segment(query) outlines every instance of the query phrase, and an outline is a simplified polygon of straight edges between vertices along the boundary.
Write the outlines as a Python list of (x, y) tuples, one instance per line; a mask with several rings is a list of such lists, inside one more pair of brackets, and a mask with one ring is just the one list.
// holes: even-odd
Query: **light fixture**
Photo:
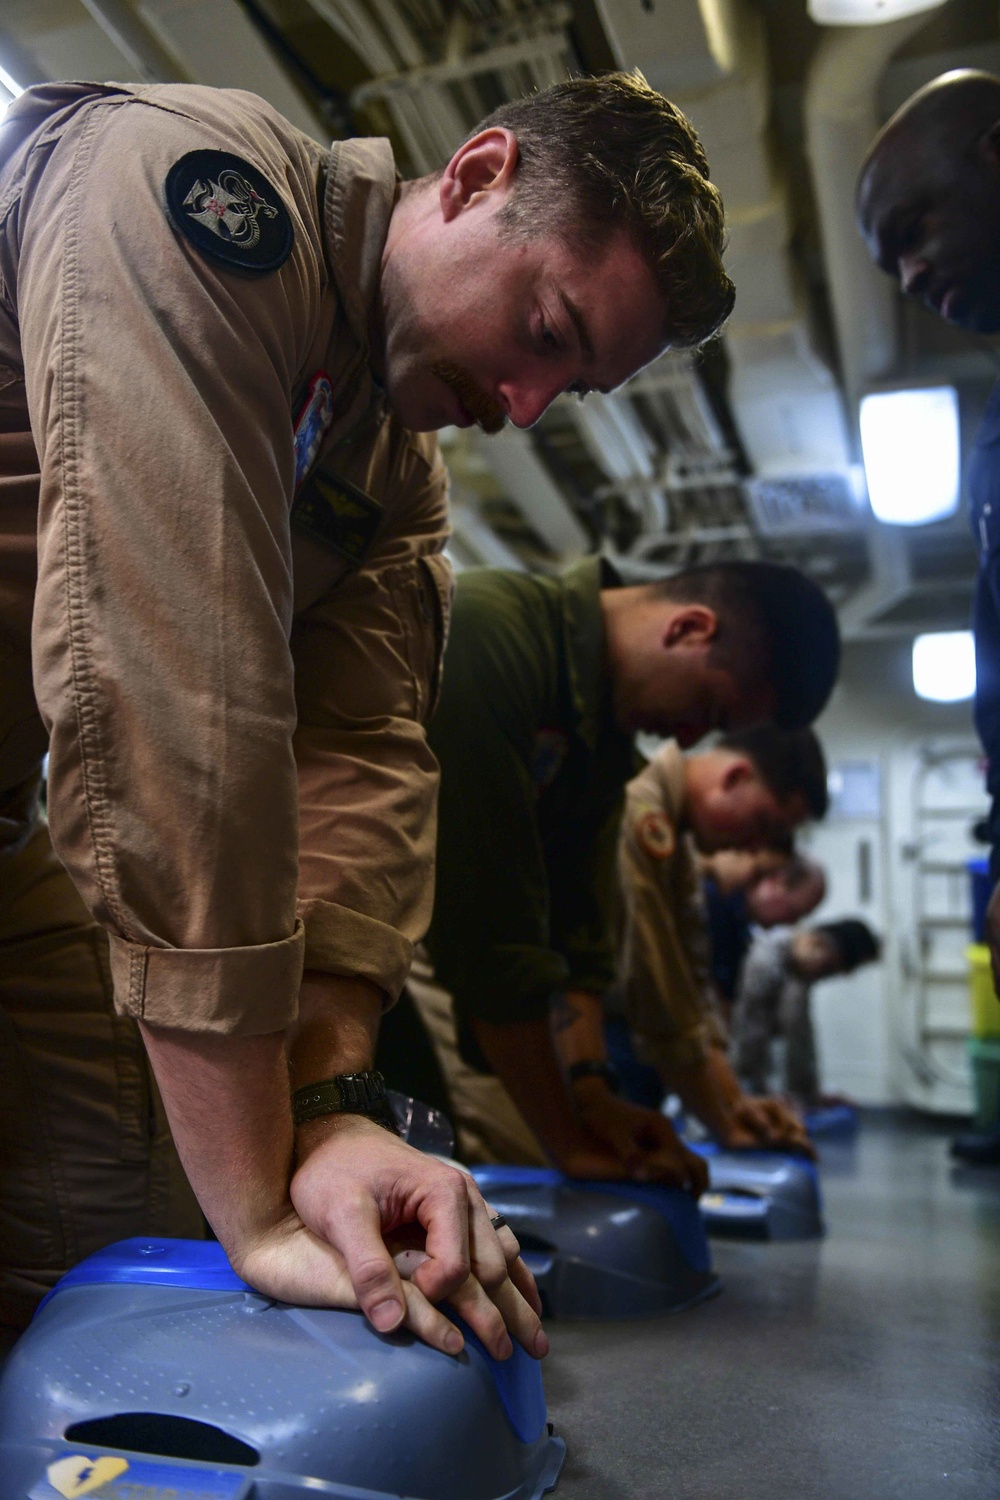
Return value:
[(937, 8), (943, 4), (945, 0), (808, 0), (807, 11), (813, 21), (822, 25), (871, 25), (885, 23)]
[(918, 697), (931, 701), (944, 703), (957, 702), (973, 697), (976, 687), (976, 667), (973, 635), (971, 631), (925, 633), (914, 638), (912, 654), (912, 672), (914, 689)]
[(5, 68), (0, 62), (0, 117), (1, 119), (8, 105), (22, 93), (24, 92), (23, 88)]
[(863, 397), (860, 404), (860, 429), (866, 480), (872, 511), (880, 521), (900, 525), (918, 525), (944, 518), (956, 511), (960, 485), (958, 398), (954, 387), (946, 386), (878, 392)]

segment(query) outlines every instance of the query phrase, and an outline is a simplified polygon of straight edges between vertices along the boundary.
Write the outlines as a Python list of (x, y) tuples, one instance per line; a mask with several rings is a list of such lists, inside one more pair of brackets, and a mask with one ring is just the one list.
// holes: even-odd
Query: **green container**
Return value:
[(968, 1047), (972, 1070), (975, 1105), (975, 1128), (980, 1131), (990, 1131), (1000, 1123), (1000, 1039), (992, 1040), (973, 1037), (968, 1040)]

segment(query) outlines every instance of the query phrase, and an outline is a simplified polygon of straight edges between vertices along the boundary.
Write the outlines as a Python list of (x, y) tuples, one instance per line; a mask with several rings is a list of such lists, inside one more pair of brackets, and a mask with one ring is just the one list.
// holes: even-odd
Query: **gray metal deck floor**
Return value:
[(725, 1290), (716, 1300), (673, 1318), (616, 1325), (551, 1324), (553, 1351), (545, 1372), (550, 1414), (570, 1451), (556, 1500), (952, 1500), (996, 1500), (1000, 1495), (1000, 1170), (959, 1168), (949, 1162), (945, 1129), (915, 1119), (875, 1115), (866, 1117), (856, 1148), (827, 1147), (822, 1176), (829, 1236), (822, 1242), (784, 1244), (713, 1243)]

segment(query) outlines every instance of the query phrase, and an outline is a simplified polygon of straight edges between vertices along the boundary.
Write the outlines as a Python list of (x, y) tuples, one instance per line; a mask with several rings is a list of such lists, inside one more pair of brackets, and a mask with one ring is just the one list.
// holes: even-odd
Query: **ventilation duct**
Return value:
[(790, 222), (788, 195), (765, 137), (770, 109), (766, 49), (761, 18), (742, 0), (673, 0), (670, 5), (647, 9), (642, 0), (596, 0), (616, 60), (623, 66), (641, 65), (649, 81), (684, 109), (700, 135), (726, 206), (729, 243), (727, 262), (737, 288), (736, 307), (725, 332), (731, 367), (730, 401), (747, 455), (758, 479), (853, 497), (852, 459), (842, 400), (834, 374), (816, 351), (805, 303), (789, 254)]

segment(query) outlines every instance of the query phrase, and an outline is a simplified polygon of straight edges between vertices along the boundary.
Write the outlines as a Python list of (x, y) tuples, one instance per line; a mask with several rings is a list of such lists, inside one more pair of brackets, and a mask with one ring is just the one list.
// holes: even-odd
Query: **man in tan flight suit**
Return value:
[[(388, 142), (353, 140), (323, 151), (253, 96), (187, 86), (47, 85), (19, 99), (0, 126), (0, 825), (4, 843), (0, 935), (4, 946), (2, 1320), (14, 1327), (69, 1262), (118, 1235), (194, 1225), (134, 1024), (138, 1022), (185, 1173), (235, 1267), (262, 1291), (290, 1300), (360, 1306), (378, 1329), (406, 1326), (452, 1353), (462, 1337), (433, 1304), (446, 1296), (500, 1358), (511, 1350), (507, 1329), (536, 1355), (547, 1347), (517, 1244), (461, 1175), (412, 1151), (343, 1098), (367, 1099), (378, 1013), (396, 996), (430, 912), (436, 767), (421, 727), (434, 699), (447, 607), (445, 476), (431, 431), (441, 425), (529, 426), (562, 389), (612, 388), (670, 344), (700, 343), (727, 315), (733, 292), (721, 266), (721, 206), (687, 122), (636, 76), (577, 81), (495, 113), (437, 176), (399, 188)], [(428, 1259), (404, 1285), (391, 1260), (394, 1230), (416, 1220), (427, 1232)], [(51, 842), (80, 896), (66, 886), (35, 812), (41, 756), (48, 746)], [(609, 166), (660, 203), (619, 196), (614, 213), (601, 208)], [(321, 1116), (288, 1108), (291, 1087), (326, 1088)], [(584, 183), (580, 140), (599, 141), (600, 173)], [(683, 308), (666, 296), (673, 277), (686, 288)], [(561, 138), (564, 156), (546, 164), (545, 143)], [(654, 177), (635, 171), (644, 148)]]
[(770, 725), (729, 734), (710, 750), (687, 757), (670, 741), (628, 786), (618, 849), (621, 925), (618, 981), (611, 998), (623, 1010), (641, 1059), (656, 1066), (666, 1086), (728, 1147), (759, 1145), (807, 1148), (802, 1123), (780, 1101), (751, 1099), (742, 1092), (727, 1059), (728, 1037), (712, 1003), (711, 957), (698, 854), (726, 848), (760, 848), (786, 836), (807, 817), (822, 818), (827, 806), (825, 762), (819, 743), (811, 729), (787, 732)]

